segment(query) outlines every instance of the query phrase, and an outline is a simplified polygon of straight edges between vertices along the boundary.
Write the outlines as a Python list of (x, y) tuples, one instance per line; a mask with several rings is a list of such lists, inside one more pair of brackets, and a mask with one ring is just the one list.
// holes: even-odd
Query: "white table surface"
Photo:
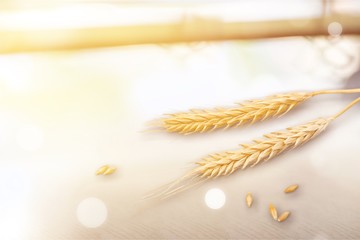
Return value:
[[(358, 47), (360, 42), (355, 39), (343, 39), (340, 43), (354, 58), (343, 67), (335, 67), (319, 57), (319, 45), (327, 44), (327, 40), (288, 39), (238, 43), (234, 42), (165, 46), (145, 46), (104, 49), (62, 53), (5, 55), (0, 57), (0, 154), (1, 158), (0, 177), (0, 239), (166, 239), (213, 239), (217, 238), (256, 239), (331, 239), (360, 238), (360, 180), (359, 169), (360, 107), (356, 106), (332, 124), (321, 136), (298, 149), (286, 153), (260, 166), (209, 182), (162, 202), (140, 201), (144, 194), (179, 177), (192, 167), (192, 163), (209, 153), (237, 148), (239, 143), (245, 143), (266, 133), (306, 122), (315, 118), (335, 114), (356, 96), (328, 95), (314, 98), (284, 117), (248, 127), (185, 137), (166, 133), (144, 133), (145, 123), (166, 113), (201, 107), (230, 106), (236, 101), (262, 97), (270, 94), (291, 91), (342, 88), (350, 84), (356, 84), (356, 80), (346, 81), (359, 65)], [(204, 200), (205, 193), (212, 188), (222, 189), (226, 197), (225, 206), (216, 210), (209, 208)], [(293, 213), (286, 222), (279, 224), (270, 218), (267, 207), (271, 201), (282, 211), (289, 210)], [(95, 176), (96, 169), (106, 163), (117, 167), (117, 172), (109, 176)], [(255, 201), (252, 209), (247, 209), (244, 200), (246, 192), (253, 192)], [(328, 58), (338, 64), (345, 61), (341, 51), (331, 48), (335, 53)], [(300, 185), (299, 190), (290, 196), (281, 192), (287, 186), (296, 183)]]

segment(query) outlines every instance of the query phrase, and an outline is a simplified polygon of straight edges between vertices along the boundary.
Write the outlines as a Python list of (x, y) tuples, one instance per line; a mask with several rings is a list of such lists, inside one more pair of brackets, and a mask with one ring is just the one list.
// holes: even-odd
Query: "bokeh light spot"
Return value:
[(336, 22), (333, 22), (328, 25), (328, 32), (331, 36), (336, 37), (340, 36), (342, 32), (342, 26), (340, 23)]
[(77, 208), (77, 217), (79, 222), (84, 226), (90, 228), (94, 228), (98, 227), (104, 223), (107, 218), (107, 212), (108, 214), (107, 208), (104, 202), (97, 198), (92, 197), (84, 199), (80, 202)]
[(226, 201), (226, 197), (225, 193), (222, 190), (215, 188), (208, 190), (205, 196), (205, 202), (208, 207), (212, 209), (219, 209), (223, 207)]

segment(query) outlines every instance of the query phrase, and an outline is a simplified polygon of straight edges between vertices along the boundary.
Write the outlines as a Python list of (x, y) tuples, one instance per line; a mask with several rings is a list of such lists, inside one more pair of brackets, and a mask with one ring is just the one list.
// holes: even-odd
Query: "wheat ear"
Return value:
[(347, 90), (334, 90), (311, 92), (298, 92), (275, 95), (259, 100), (254, 100), (238, 104), (241, 106), (230, 108), (217, 108), (209, 110), (191, 110), (188, 112), (169, 114), (166, 117), (159, 120), (157, 125), (169, 132), (174, 132), (184, 134), (201, 133), (221, 128), (236, 127), (260, 121), (274, 117), (278, 117), (285, 114), (298, 105), (314, 96), (322, 94), (347, 93), (359, 93), (360, 89), (351, 89)]
[(241, 144), (242, 148), (238, 150), (222, 152), (209, 155), (198, 162), (196, 167), (183, 177), (171, 184), (164, 190), (158, 192), (154, 192), (153, 197), (167, 198), (186, 189), (200, 181), (203, 181), (209, 179), (214, 179), (220, 176), (230, 175), (237, 170), (243, 170), (249, 167), (253, 167), (263, 162), (265, 162), (271, 159), (285, 151), (298, 146), (307, 142), (325, 130), (328, 125), (358, 102), (360, 102), (360, 98), (358, 98), (334, 116), (327, 118), (320, 118), (309, 122), (305, 124), (289, 128), (282, 131), (274, 132), (264, 135), (264, 138), (256, 140), (249, 144)]

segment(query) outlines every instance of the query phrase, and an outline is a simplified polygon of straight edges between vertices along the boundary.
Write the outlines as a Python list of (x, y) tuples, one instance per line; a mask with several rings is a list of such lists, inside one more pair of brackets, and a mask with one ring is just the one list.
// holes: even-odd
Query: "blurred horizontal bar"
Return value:
[(322, 18), (302, 19), (269, 21), (249, 22), (241, 22), (225, 23), (216, 19), (204, 19), (194, 18), (178, 23), (158, 25), (122, 26), (108, 27), (101, 27), (74, 29), (25, 30), (0, 30), (0, 53), (10, 53), (40, 51), (69, 50), (93, 48), (123, 46), (129, 45), (171, 43), (185, 42), (206, 41), (244, 40), (300, 36), (310, 36), (329, 35), (328, 30), (329, 23), (335, 22), (340, 23), (342, 27), (342, 31), (341, 35), (360, 35), (360, 16), (353, 16), (337, 15)]

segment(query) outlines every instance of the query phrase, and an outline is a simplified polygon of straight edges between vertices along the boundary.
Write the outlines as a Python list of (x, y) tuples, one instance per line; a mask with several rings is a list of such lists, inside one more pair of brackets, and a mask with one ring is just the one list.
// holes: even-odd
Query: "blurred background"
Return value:
[[(266, 133), (336, 113), (356, 96), (319, 96), (285, 117), (249, 127), (186, 137), (163, 133), (143, 132), (147, 122), (165, 113), (218, 106), (230, 106), (239, 101), (263, 97), (270, 94), (293, 91), (360, 87), (360, 0), (230, 0), (98, 1), (78, 0), (0, 0), (0, 233), (1, 239), (215, 239), (223, 238), (244, 239), (360, 239), (359, 183), (358, 140), (360, 135), (359, 108), (355, 107), (340, 119), (320, 138), (259, 167), (205, 184), (166, 201), (153, 203), (141, 200), (144, 194), (182, 175), (202, 156), (218, 151), (236, 149), (238, 145)], [(282, 225), (270, 220), (267, 208), (271, 201), (283, 211), (292, 210), (292, 217)], [(95, 176), (95, 171), (106, 163), (119, 168), (112, 176)], [(293, 183), (300, 184), (299, 191), (290, 197), (282, 195), (282, 189)], [(254, 193), (255, 203), (252, 209), (246, 209), (244, 198), (249, 191)]]

